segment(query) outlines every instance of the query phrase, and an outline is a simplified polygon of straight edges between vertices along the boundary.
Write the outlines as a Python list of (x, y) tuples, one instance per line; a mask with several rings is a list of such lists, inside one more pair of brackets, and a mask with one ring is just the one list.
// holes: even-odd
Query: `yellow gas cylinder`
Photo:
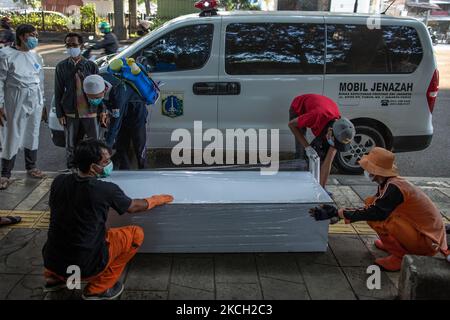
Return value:
[(127, 60), (127, 64), (130, 66), (131, 72), (134, 75), (138, 75), (141, 71), (140, 67), (136, 64), (134, 59), (132, 58), (128, 58)]
[(109, 67), (112, 71), (116, 72), (120, 72), (123, 66), (123, 61), (120, 59), (114, 59), (114, 60), (110, 62)]

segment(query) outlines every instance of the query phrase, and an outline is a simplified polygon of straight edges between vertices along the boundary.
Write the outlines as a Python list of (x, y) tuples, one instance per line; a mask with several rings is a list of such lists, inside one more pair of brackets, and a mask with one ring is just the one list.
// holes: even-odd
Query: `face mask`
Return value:
[(95, 99), (88, 99), (89, 103), (93, 106), (97, 106), (96, 107), (102, 104), (103, 100), (103, 98), (97, 98)]
[(29, 37), (26, 41), (26, 46), (27, 46), (29, 50), (31, 50), (37, 47), (38, 45), (38, 39), (35, 37)]
[(103, 166), (102, 172), (101, 174), (97, 174), (95, 175), (99, 178), (105, 178), (110, 176), (113, 170), (113, 163), (111, 160), (108, 165), (104, 167)]
[(368, 171), (364, 170), (364, 175), (368, 181), (373, 182), (372, 178), (370, 177), (370, 173)]
[(111, 160), (110, 162), (107, 166), (103, 167), (103, 177), (107, 177), (110, 176), (113, 170), (113, 163)]
[(329, 138), (328, 140), (327, 138), (327, 142), (329, 143), (329, 145), (334, 147), (335, 146), (333, 138)]
[(70, 56), (74, 58), (80, 56), (81, 50), (79, 47), (74, 47), (76, 48), (70, 47), (72, 48), (68, 48), (67, 52)]

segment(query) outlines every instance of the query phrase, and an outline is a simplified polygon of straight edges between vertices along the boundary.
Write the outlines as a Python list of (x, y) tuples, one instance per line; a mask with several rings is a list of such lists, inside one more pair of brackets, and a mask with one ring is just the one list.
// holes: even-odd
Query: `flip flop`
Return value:
[(27, 171), (29, 177), (36, 179), (42, 179), (46, 178), (46, 175), (40, 170), (36, 168), (32, 169)]
[(6, 190), (12, 182), (11, 179), (5, 177), (1, 177), (0, 180), (0, 190)]
[[(22, 219), (20, 216), (8, 216), (4, 217), (0, 217), (0, 227), (3, 226), (7, 226), (20, 223)], [(9, 222), (4, 222), (5, 219), (9, 220)]]

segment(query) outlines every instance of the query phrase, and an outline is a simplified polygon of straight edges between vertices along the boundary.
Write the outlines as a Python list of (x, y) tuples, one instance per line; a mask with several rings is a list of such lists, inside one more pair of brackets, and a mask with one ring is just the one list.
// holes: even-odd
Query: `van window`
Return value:
[(226, 33), (225, 56), (225, 67), (226, 73), (233, 75), (296, 74), (322, 74), (324, 65), (324, 49), (325, 31), (324, 25), (314, 24), (257, 23), (235, 23), (227, 26)]
[(142, 54), (147, 60), (151, 68), (150, 72), (165, 72), (189, 70), (202, 68), (206, 63), (210, 57), (213, 35), (214, 26), (211, 24), (199, 24), (179, 28), (166, 34), (150, 44), (143, 50)]
[(327, 39), (326, 74), (351, 74), (374, 73), (384, 74), (385, 73), (411, 73), (415, 71), (422, 59), (423, 51), (419, 37), (415, 29), (407, 26), (384, 26), (380, 29), (369, 29), (364, 25), (327, 25)]

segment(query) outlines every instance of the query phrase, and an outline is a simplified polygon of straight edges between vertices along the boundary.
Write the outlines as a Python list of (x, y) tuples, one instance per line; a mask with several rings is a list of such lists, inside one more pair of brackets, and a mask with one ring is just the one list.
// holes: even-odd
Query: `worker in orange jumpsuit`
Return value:
[(75, 152), (75, 162), (78, 169), (78, 173), (64, 174), (56, 177), (51, 186), (49, 202), (50, 210), (50, 222), (47, 241), (43, 249), (43, 254), (45, 270), (45, 291), (55, 291), (66, 287), (66, 279), (71, 276), (68, 267), (77, 266), (80, 271), (80, 278), (88, 282), (82, 296), (85, 300), (111, 300), (119, 297), (124, 289), (123, 285), (119, 280), (121, 275), (127, 264), (137, 252), (144, 239), (144, 233), (141, 227), (131, 225), (118, 228), (106, 229), (106, 222), (109, 210), (113, 209), (119, 214), (142, 212), (173, 201), (172, 195), (156, 195), (143, 199), (131, 199), (115, 184), (97, 178), (108, 176), (112, 170), (111, 153), (107, 145), (97, 140), (81, 141)]
[(374, 243), (377, 248), (389, 253), (388, 257), (376, 259), (375, 263), (388, 271), (400, 271), (402, 259), (405, 254), (431, 256), (435, 255), (440, 251), (447, 255), (447, 245), (445, 227), (439, 210), (427, 195), (418, 187), (400, 177), (397, 168), (394, 163), (395, 158), (394, 154), (382, 148), (376, 147), (367, 155), (362, 158), (359, 163), (365, 171), (365, 177), (378, 184), (378, 190), (376, 194), (365, 199), (365, 208), (355, 209), (340, 209), (338, 213), (339, 217), (345, 219), (346, 223), (361, 221), (367, 221), (370, 227), (378, 234), (379, 238)]

